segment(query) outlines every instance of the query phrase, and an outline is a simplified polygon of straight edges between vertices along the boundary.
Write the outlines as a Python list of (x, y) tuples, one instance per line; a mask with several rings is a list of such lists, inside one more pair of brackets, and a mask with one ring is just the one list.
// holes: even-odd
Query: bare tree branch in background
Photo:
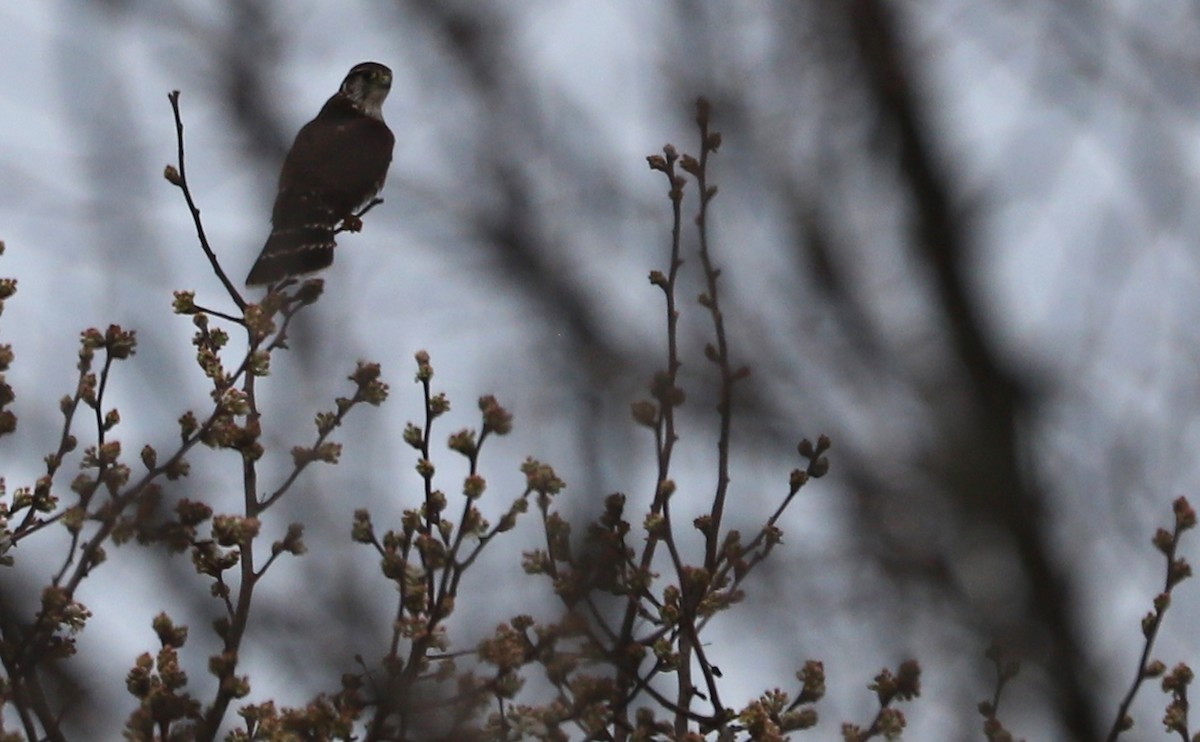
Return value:
[(1061, 718), (1076, 740), (1098, 739), (1097, 712), (1083, 669), (1088, 664), (1078, 643), (1079, 629), (1067, 580), (1051, 554), (1053, 530), (1043, 507), (1044, 494), (1020, 469), (1018, 423), (1037, 403), (997, 356), (986, 334), (978, 303), (969, 299), (971, 280), (968, 267), (971, 227), (954, 205), (945, 179), (934, 159), (928, 126), (924, 123), (914, 91), (918, 89), (896, 33), (896, 21), (890, 9), (878, 0), (857, 0), (851, 5), (862, 58), (884, 121), (896, 129), (898, 166), (911, 199), (915, 234), (913, 248), (930, 265), (958, 363), (969, 380), (970, 397), (959, 413), (966, 419), (963, 453), (970, 457), (965, 479), (957, 484), (949, 480), (970, 520), (998, 524), (1009, 533), (1030, 588), (1026, 611), (1039, 624), (1035, 631), (1046, 636), (1031, 643), (1044, 647), (1047, 667), (1058, 691)]

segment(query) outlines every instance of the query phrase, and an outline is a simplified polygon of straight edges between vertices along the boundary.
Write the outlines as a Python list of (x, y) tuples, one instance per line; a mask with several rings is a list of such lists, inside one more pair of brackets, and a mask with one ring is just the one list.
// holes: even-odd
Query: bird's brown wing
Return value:
[[(294, 194), (284, 195), (289, 191), (299, 191), (314, 195), (333, 209), (335, 218), (340, 220), (375, 195), (382, 186), (392, 157), (394, 136), (383, 121), (364, 115), (341, 96), (335, 96), (324, 107), (318, 117), (301, 128), (283, 166), (280, 181), (280, 199), (285, 201)], [(273, 213), (273, 221), (280, 215)]]
[(279, 190), (272, 212), (272, 232), (247, 279), (249, 285), (270, 284), (289, 276), (312, 272), (332, 264), (336, 225), (377, 193), (382, 186), (392, 157), (394, 137), (383, 121), (364, 115), (341, 96), (334, 96), (323, 108), (319, 115), (300, 130), (285, 160), (281, 173)]

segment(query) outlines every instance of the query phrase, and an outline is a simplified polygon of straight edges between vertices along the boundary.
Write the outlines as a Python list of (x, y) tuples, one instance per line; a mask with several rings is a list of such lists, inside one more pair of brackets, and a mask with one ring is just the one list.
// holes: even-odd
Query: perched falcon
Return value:
[(375, 197), (383, 186), (393, 152), (394, 136), (383, 120), (381, 107), (391, 87), (392, 71), (381, 63), (365, 62), (352, 68), (336, 93), (325, 104), (317, 116), (300, 130), (282, 166), (278, 192), (272, 212), (272, 231), (247, 278), (247, 285), (272, 284), (286, 278), (323, 269), (332, 263), (336, 229), (339, 222), (353, 232), (362, 226), (354, 212)]

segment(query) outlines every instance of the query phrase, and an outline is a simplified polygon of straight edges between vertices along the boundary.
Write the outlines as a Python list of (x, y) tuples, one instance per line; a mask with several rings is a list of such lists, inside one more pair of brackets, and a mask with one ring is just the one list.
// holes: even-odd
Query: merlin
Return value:
[(350, 69), (338, 92), (331, 97), (313, 120), (301, 128), (283, 164), (272, 214), (272, 231), (245, 282), (249, 285), (273, 284), (290, 277), (321, 270), (332, 264), (337, 226), (356, 232), (362, 224), (355, 212), (378, 194), (384, 183), (394, 148), (394, 135), (383, 120), (382, 105), (390, 89), (393, 74), (387, 66), (367, 61)]

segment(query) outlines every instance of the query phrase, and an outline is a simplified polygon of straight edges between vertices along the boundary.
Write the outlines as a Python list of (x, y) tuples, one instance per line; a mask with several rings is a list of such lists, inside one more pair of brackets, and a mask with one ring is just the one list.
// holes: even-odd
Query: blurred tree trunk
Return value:
[(1099, 739), (1098, 714), (1086, 682), (1088, 662), (1076, 638), (1081, 634), (1070, 583), (1051, 554), (1054, 531), (1044, 509), (1044, 494), (1022, 470), (1017, 423), (1039, 405), (1035, 393), (1009, 370), (991, 345), (979, 301), (972, 300), (972, 276), (967, 266), (972, 247), (972, 229), (962, 211), (955, 208), (947, 179), (935, 159), (935, 140), (915, 91), (920, 88), (897, 31), (898, 20), (884, 0), (856, 0), (848, 4), (864, 66), (882, 121), (895, 132), (897, 163), (912, 211), (914, 256), (931, 266), (936, 294), (948, 328), (954, 355), (969, 390), (956, 422), (965, 435), (960, 448), (966, 465), (957, 471), (936, 472), (969, 520), (1006, 531), (1028, 584), (1026, 645), (1037, 648), (1054, 683), (1062, 723), (1077, 740)]

